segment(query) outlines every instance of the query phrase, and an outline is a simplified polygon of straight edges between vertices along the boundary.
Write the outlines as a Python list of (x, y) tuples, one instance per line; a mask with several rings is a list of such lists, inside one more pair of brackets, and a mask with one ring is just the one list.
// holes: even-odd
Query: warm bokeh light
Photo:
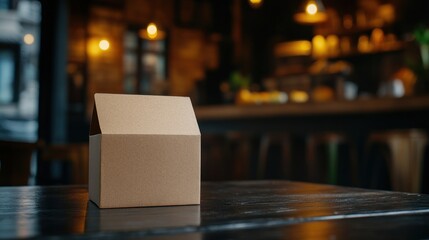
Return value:
[(157, 37), (158, 33), (158, 29), (155, 23), (149, 23), (146, 30), (147, 30), (147, 36), (151, 39), (155, 39)]
[(353, 17), (350, 15), (345, 15), (343, 18), (343, 25), (345, 29), (351, 29), (353, 26)]
[(331, 87), (323, 86), (316, 86), (312, 91), (312, 100), (316, 102), (322, 102), (331, 101), (335, 99), (335, 95), (334, 91)]
[(338, 36), (331, 34), (326, 37), (326, 43), (328, 50), (328, 54), (332, 56), (339, 54), (339, 40)]
[(290, 94), (290, 98), (292, 102), (301, 103), (307, 102), (309, 100), (309, 96), (307, 92), (299, 90), (293, 90)]
[(35, 40), (33, 35), (31, 34), (25, 34), (23, 38), (24, 43), (28, 45), (32, 45), (34, 43), (34, 39)]
[(384, 34), (383, 30), (379, 28), (376, 28), (372, 31), (371, 36), (371, 43), (374, 47), (378, 49), (383, 47), (384, 38)]
[(87, 43), (87, 47), (88, 55), (91, 57), (99, 55), (101, 51), (99, 47), (99, 39), (95, 38), (90, 38)]
[(100, 40), (100, 41), (98, 45), (101, 50), (105, 51), (109, 49), (110, 45), (109, 41), (105, 39), (104, 39)]
[(263, 1), (264, 0), (249, 0), (249, 3), (251, 7), (256, 8), (260, 7), (262, 5)]
[(313, 2), (309, 2), (306, 7), (306, 12), (311, 15), (315, 15), (316, 14), (318, 10), (317, 5)]
[(327, 55), (328, 49), (326, 39), (321, 35), (315, 35), (317, 36), (313, 37), (312, 42), (313, 56), (316, 57), (323, 57)]
[(306, 56), (311, 54), (311, 48), (312, 50), (311, 42), (310, 42), (306, 40), (301, 40), (297, 41), (291, 41), (277, 44), (274, 50), (275, 56), (279, 57), (302, 56)]
[(359, 37), (358, 42), (358, 51), (363, 53), (370, 52), (371, 50), (371, 42), (370, 44), (368, 36), (364, 35), (363, 35)]

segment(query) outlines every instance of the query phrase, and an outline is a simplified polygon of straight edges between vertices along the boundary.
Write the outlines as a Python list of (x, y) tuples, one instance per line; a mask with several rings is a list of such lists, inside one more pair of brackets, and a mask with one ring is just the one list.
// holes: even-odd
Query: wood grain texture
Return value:
[(247, 182), (233, 182), (203, 183), (201, 205), (115, 209), (99, 209), (92, 203), (88, 201), (86, 186), (38, 187), (0, 187), (0, 238), (54, 237), (85, 238), (131, 238), (152, 237), (156, 239), (261, 239), (305, 238), (307, 237), (322, 238), (338, 237), (375, 238), (429, 237), (429, 195), (379, 191), (283, 181), (251, 181)]

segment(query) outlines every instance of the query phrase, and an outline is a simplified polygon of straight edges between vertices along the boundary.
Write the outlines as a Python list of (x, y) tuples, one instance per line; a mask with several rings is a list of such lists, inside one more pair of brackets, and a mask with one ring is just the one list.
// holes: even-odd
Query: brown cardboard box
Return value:
[(105, 94), (95, 94), (95, 102), (90, 130), (89, 191), (89, 199), (101, 208), (178, 205), (200, 204), (200, 132), (190, 99), (185, 97), (150, 96), (136, 95)]

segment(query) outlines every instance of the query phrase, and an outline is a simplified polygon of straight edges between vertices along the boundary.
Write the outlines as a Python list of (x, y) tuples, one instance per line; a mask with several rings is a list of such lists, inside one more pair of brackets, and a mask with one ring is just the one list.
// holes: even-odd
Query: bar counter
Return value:
[(379, 130), (396, 129), (419, 128), (427, 129), (429, 126), (429, 96), (414, 96), (416, 97), (392, 98), (379, 98), (348, 101), (336, 101), (320, 103), (297, 103), (275, 104), (253, 105), (234, 105), (202, 106), (196, 108), (196, 115), (202, 132), (219, 132), (241, 130), (259, 132), (284, 130), (291, 131), (301, 131), (342, 130), (346, 131), (356, 129), (357, 126), (362, 130)]
[(0, 187), (0, 238), (85, 239), (138, 239), (142, 238), (157, 239), (299, 239), (307, 238), (326, 239), (354, 238), (359, 239), (416, 239), (429, 237), (429, 195), (382, 191), (285, 181), (240, 181), (236, 182), (202, 182), (201, 205), (161, 207), (100, 209), (88, 200), (87, 186), (21, 187)]

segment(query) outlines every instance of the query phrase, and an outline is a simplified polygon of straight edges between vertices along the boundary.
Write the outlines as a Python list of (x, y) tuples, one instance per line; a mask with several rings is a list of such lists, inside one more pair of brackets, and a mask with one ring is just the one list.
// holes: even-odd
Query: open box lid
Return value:
[(193, 108), (189, 97), (157, 96), (134, 95), (112, 94), (103, 94), (97, 93), (94, 97), (95, 99), (90, 131), (90, 135), (101, 134), (130, 134), (165, 135), (200, 135), (200, 132)]

